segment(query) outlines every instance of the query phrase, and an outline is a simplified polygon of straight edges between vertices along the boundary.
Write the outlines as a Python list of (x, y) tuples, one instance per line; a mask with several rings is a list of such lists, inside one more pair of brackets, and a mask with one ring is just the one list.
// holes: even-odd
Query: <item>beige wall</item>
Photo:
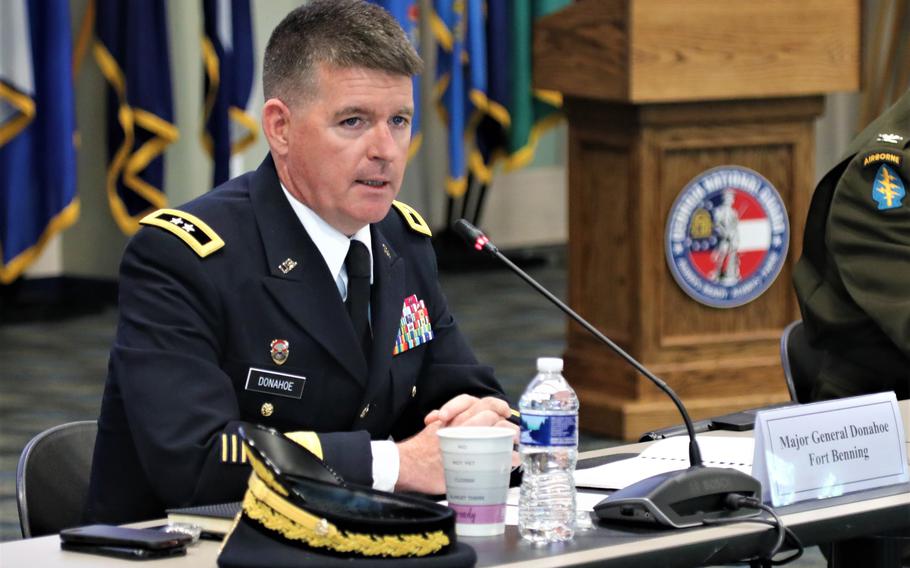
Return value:
[[(64, 275), (103, 278), (115, 277), (126, 238), (113, 223), (105, 193), (106, 131), (104, 112), (106, 87), (93, 59), (88, 56), (77, 79), (77, 117), (81, 138), (79, 157), (79, 195), (83, 206), (79, 221), (48, 246), (40, 261), (27, 272), (28, 276)], [(501, 247), (514, 247), (563, 243), (566, 239), (566, 130), (563, 125), (543, 137), (535, 164), (521, 171), (497, 174), (489, 194), (481, 224)], [(200, 1), (168, 0), (169, 38), (176, 120), (181, 138), (166, 151), (166, 191), (171, 204), (176, 205), (208, 191), (212, 164), (199, 143), (203, 83), (199, 42), (202, 26)], [(431, 100), (432, 76), (425, 77), (422, 94), (425, 146), (410, 166), (400, 198), (424, 213), (433, 227), (440, 227), (444, 221), (445, 134)], [(817, 170), (820, 174), (833, 163), (852, 135), (855, 124), (856, 95), (833, 95), (817, 128), (818, 144)], [(255, 85), (251, 100), (251, 113), (258, 117), (262, 99), (260, 81), (261, 52), (272, 28), (300, 0), (252, 0), (257, 60)], [(261, 136), (257, 143), (234, 161), (238, 173), (256, 167), (268, 149)], [(428, 69), (432, 69), (434, 53), (428, 28), (420, 33)], [(87, 0), (72, 0), (74, 31), (78, 28)], [(430, 0), (422, 0), (424, 9), (428, 9)]]

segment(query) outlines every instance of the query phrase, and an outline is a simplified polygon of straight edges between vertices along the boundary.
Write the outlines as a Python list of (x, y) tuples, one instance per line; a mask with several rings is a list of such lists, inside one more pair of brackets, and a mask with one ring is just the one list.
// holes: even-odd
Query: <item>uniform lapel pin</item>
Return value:
[(297, 262), (289, 258), (288, 258), (279, 265), (279, 269), (285, 274), (289, 273), (293, 269), (297, 266)]
[(289, 356), (289, 341), (282, 339), (274, 339), (270, 344), (270, 349), (271, 357), (274, 363), (280, 366), (280, 365), (284, 364)]

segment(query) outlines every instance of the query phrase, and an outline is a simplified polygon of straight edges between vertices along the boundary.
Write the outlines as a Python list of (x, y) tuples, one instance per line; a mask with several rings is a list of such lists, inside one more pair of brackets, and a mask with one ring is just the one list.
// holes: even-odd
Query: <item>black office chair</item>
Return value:
[(79, 421), (59, 425), (44, 431), (32, 438), (25, 447), (18, 462), (16, 481), (16, 490), (21, 530), (24, 538), (58, 533), (61, 529), (81, 525), (83, 509), (87, 496), (93, 451), (97, 430), (97, 421)]
[(796, 320), (788, 325), (784, 330), (781, 337), (780, 346), (781, 361), (790, 394), (791, 400), (801, 403), (809, 402), (814, 383), (820, 371), (823, 352), (811, 346), (808, 342), (802, 320)]

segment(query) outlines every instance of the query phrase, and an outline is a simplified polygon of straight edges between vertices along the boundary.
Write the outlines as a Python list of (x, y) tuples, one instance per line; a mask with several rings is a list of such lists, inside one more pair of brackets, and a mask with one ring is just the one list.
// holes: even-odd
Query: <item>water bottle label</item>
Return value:
[(521, 412), (521, 428), (520, 443), (529, 446), (577, 446), (577, 414), (562, 415), (538, 414)]

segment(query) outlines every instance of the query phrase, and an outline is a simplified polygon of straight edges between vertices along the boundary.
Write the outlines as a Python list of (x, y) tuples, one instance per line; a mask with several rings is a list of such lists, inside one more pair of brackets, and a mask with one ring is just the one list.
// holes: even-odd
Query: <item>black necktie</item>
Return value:
[(370, 255), (368, 249), (362, 242), (352, 239), (345, 261), (345, 265), (348, 277), (347, 298), (345, 303), (357, 337), (361, 339), (361, 347), (368, 361), (370, 348), (370, 336), (368, 316), (369, 312), (370, 290)]

